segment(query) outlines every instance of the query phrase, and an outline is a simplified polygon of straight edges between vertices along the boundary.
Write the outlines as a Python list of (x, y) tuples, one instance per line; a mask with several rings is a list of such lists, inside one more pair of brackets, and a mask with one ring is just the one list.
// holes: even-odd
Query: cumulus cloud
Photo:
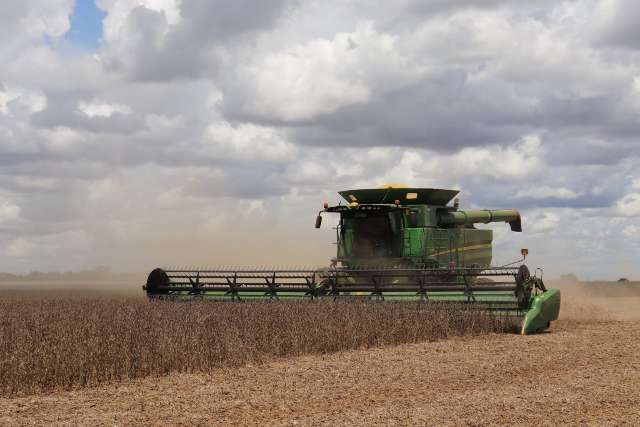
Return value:
[(73, 0), (27, 0), (12, 4), (5, 1), (0, 7), (0, 34), (7, 45), (20, 38), (24, 39), (37, 38), (43, 35), (54, 37), (62, 35), (67, 32), (70, 26), (69, 14), (73, 5)]
[(14, 220), (18, 218), (20, 214), (20, 210), (19, 206), (13, 204), (5, 200), (0, 203), (0, 222), (8, 221), (10, 220)]
[(90, 101), (80, 101), (78, 104), (78, 110), (89, 117), (111, 117), (114, 113), (127, 114), (131, 113), (131, 108), (125, 105), (119, 104), (111, 104), (102, 102), (98, 100), (92, 100)]
[[(518, 253), (517, 246), (530, 246), (536, 262), (551, 269), (559, 262), (589, 274), (614, 252), (633, 252), (640, 206), (638, 136), (640, 129), (640, 63), (636, 6), (628, 0), (554, 2), (402, 0), (396, 2), (356, 1), (97, 0), (105, 15), (101, 45), (92, 52), (75, 49), (62, 39), (71, 26), (72, 0), (27, 0), (0, 5), (0, 200), (0, 246), (13, 261), (0, 262), (0, 270), (65, 269), (112, 263), (115, 268), (137, 270), (178, 257), (181, 262), (233, 262), (234, 256), (254, 251), (247, 259), (296, 260), (321, 263), (331, 256), (333, 234), (312, 231), (310, 219), (323, 200), (337, 201), (336, 190), (400, 182), (410, 185), (461, 189), (463, 207), (521, 209), (526, 219), (524, 234), (497, 233), (497, 253)], [(605, 264), (614, 273), (621, 259), (614, 257)], [(289, 242), (281, 247), (264, 250), (274, 240)]]
[(625, 196), (625, 197), (618, 201), (616, 205), (618, 214), (622, 216), (635, 217), (640, 215), (640, 193), (633, 193)]
[(640, 227), (633, 225), (629, 225), (623, 229), (623, 234), (628, 237), (631, 238), (635, 238), (640, 237)]
[(530, 217), (526, 218), (525, 221), (526, 230), (531, 233), (536, 234), (543, 234), (553, 232), (557, 229), (560, 223), (561, 219), (558, 215), (552, 212), (542, 212)]
[(637, 7), (637, 3), (632, 0), (604, 0), (597, 3), (594, 14), (596, 18), (595, 23), (596, 32), (594, 36), (595, 40), (602, 43), (615, 46), (632, 49), (640, 49), (640, 30), (637, 23), (640, 18), (640, 12)]
[(542, 185), (544, 186), (533, 187), (526, 189), (518, 191), (515, 195), (516, 198), (525, 198), (546, 199), (550, 198), (567, 199), (575, 199), (580, 195), (574, 191), (564, 187), (556, 187), (556, 188)]
[(41, 111), (45, 108), (47, 102), (46, 98), (43, 94), (36, 91), (30, 91), (19, 88), (4, 88), (0, 85), (0, 113), (9, 116), (19, 116), (25, 114), (23, 113), (29, 114)]
[(17, 238), (10, 242), (5, 251), (5, 256), (12, 257), (23, 257), (27, 256), (31, 253), (35, 246), (28, 240), (23, 238)]
[(215, 71), (227, 49), (271, 26), (295, 2), (287, 0), (267, 0), (259, 2), (248, 0), (227, 1), (223, 0), (191, 0), (182, 2), (175, 0), (102, 0), (97, 4), (107, 12), (104, 35), (108, 45), (100, 58), (107, 71), (116, 72), (136, 81), (162, 81), (203, 76)]
[(294, 159), (296, 147), (286, 140), (282, 133), (272, 128), (250, 124), (243, 124), (234, 126), (224, 120), (207, 126), (204, 137), (204, 151), (209, 157), (225, 160), (281, 162)]
[(416, 81), (423, 70), (413, 67), (396, 46), (396, 38), (391, 35), (377, 32), (371, 22), (358, 23), (354, 32), (337, 34), (331, 39), (314, 39), (301, 45), (295, 45), (285, 50), (266, 55), (257, 62), (250, 63), (238, 74), (234, 74), (230, 87), (226, 89), (228, 114), (253, 117), (267, 121), (273, 120), (285, 122), (307, 122), (335, 112), (347, 106), (368, 103), (374, 91), (378, 96)]

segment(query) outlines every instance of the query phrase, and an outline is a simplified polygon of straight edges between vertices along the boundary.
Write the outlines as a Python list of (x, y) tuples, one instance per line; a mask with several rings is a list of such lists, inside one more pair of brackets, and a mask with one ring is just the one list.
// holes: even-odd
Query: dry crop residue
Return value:
[(0, 400), (0, 424), (61, 423), (91, 425), (142, 424), (293, 425), (367, 425), (416, 424), (421, 425), (504, 424), (555, 425), (561, 424), (636, 425), (640, 424), (640, 359), (640, 322), (560, 320), (550, 333), (533, 336), (489, 335), (376, 349), (349, 351), (326, 356), (308, 356), (238, 369), (221, 369), (209, 374), (185, 374), (156, 379), (151, 378), (93, 389), (40, 396)]
[[(124, 424), (183, 425), (203, 424), (210, 425), (482, 425), (490, 424), (555, 425), (640, 425), (640, 413), (637, 403), (640, 399), (640, 299), (637, 294), (591, 297), (580, 289), (563, 289), (563, 305), (560, 321), (554, 322), (549, 333), (525, 337), (508, 334), (486, 334), (458, 337), (449, 332), (447, 340), (339, 352), (333, 354), (296, 357), (275, 353), (268, 357), (287, 356), (262, 365), (247, 360), (244, 366), (215, 368), (207, 374), (171, 374), (162, 378), (152, 377), (69, 391), (0, 399), (0, 425), (120, 425)], [(413, 323), (408, 323), (389, 336), (421, 338), (414, 335), (403, 335)], [(331, 339), (333, 343), (344, 341), (342, 336)], [(347, 320), (342, 318), (332, 328)]]
[(181, 302), (151, 301), (141, 298), (121, 298), (27, 297), (21, 295), (17, 297), (6, 296), (0, 300), (0, 396), (14, 396), (60, 390), (69, 390), (129, 379), (164, 375), (176, 372), (206, 372), (223, 367), (239, 367), (249, 363), (263, 362), (279, 358), (442, 339), (463, 335), (501, 331), (509, 327), (509, 321), (471, 308), (435, 303), (373, 303), (349, 301), (287, 302), (283, 301), (241, 302)]

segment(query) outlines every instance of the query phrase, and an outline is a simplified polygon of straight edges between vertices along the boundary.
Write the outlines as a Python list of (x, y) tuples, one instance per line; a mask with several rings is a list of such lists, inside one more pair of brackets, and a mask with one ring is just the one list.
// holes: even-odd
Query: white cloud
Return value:
[(119, 40), (123, 35), (122, 31), (126, 20), (133, 9), (137, 7), (143, 7), (158, 12), (164, 13), (167, 23), (171, 25), (176, 25), (181, 21), (180, 6), (180, 0), (97, 0), (97, 6), (109, 13), (103, 22), (104, 39), (111, 42)]
[(422, 153), (412, 150), (407, 150), (402, 155), (399, 161), (387, 166), (388, 168), (382, 180), (384, 182), (394, 182), (403, 184), (412, 183), (418, 181), (425, 171), (427, 173), (428, 168), (425, 170), (424, 166), (428, 164), (428, 163)]
[(540, 138), (533, 136), (527, 136), (516, 144), (509, 146), (495, 145), (484, 147), (476, 147), (466, 148), (453, 155), (433, 158), (430, 163), (434, 170), (439, 170), (442, 177), (452, 177), (456, 178), (468, 176), (482, 176), (500, 179), (522, 179), (536, 172), (542, 167), (544, 150)]
[(276, 130), (268, 127), (258, 126), (251, 124), (243, 124), (235, 126), (223, 121), (209, 125), (205, 131), (204, 149), (207, 156), (218, 159), (247, 160), (287, 161), (292, 159), (296, 151), (295, 146), (286, 140), (282, 134)]
[(248, 83), (251, 89), (246, 95), (249, 113), (263, 117), (270, 117), (285, 121), (308, 121), (320, 116), (333, 113), (344, 107), (368, 102), (372, 97), (416, 81), (422, 70), (417, 69), (398, 53), (395, 36), (377, 32), (371, 23), (360, 23), (353, 32), (336, 34), (332, 39), (316, 39), (269, 54), (259, 60), (248, 65), (239, 77), (243, 86)]
[(90, 101), (80, 101), (78, 104), (78, 110), (87, 116), (92, 118), (95, 117), (111, 117), (115, 113), (126, 114), (130, 114), (132, 111), (130, 107), (125, 105), (119, 104), (107, 103), (94, 99)]
[(49, 130), (45, 130), (40, 133), (44, 136), (46, 147), (54, 152), (61, 152), (70, 150), (77, 147), (85, 141), (86, 136), (81, 132), (75, 129), (66, 126), (62, 126)]
[(110, 178), (105, 178), (107, 179), (98, 180), (90, 183), (87, 188), (88, 192), (88, 196), (87, 197), (89, 202), (97, 202), (102, 201), (111, 197), (119, 190), (123, 190), (117, 184), (114, 179)]
[(18, 219), (20, 215), (20, 207), (5, 200), (0, 202), (0, 223), (13, 220)]
[(61, 180), (54, 178), (47, 177), (27, 176), (17, 176), (13, 179), (15, 183), (22, 188), (34, 190), (38, 190), (49, 191), (54, 190), (61, 185)]
[(139, 3), (152, 10), (153, 10), (165, 13), (167, 20), (170, 25), (175, 25), (179, 23), (181, 19), (180, 9), (180, 5), (182, 0), (138, 0), (138, 4)]
[[(401, 150), (375, 149), (357, 157), (359, 161), (366, 162), (371, 162), (373, 167), (384, 167), (386, 172), (375, 180), (381, 182), (397, 182), (416, 185), (415, 184), (451, 187), (451, 183), (464, 179), (482, 179), (486, 178), (522, 180), (540, 170), (544, 164), (543, 158), (544, 150), (539, 139), (535, 137), (525, 137), (519, 142), (511, 146), (491, 145), (493, 146), (465, 148), (454, 154), (442, 154), (427, 150)], [(363, 169), (367, 167), (365, 163)]]
[[(572, 251), (570, 262), (586, 274), (605, 264), (611, 272), (634, 244), (629, 234), (637, 236), (640, 190), (637, 136), (640, 125), (640, 64), (635, 11), (621, 15), (627, 0), (593, 2), (413, 1), (384, 4), (378, 1), (258, 1), (98, 0), (106, 13), (103, 44), (93, 52), (77, 51), (62, 35), (69, 27), (72, 0), (28, 0), (0, 3), (0, 196), (3, 249), (26, 255), (0, 264), (0, 270), (81, 268), (96, 260), (137, 271), (158, 260), (147, 248), (160, 252), (163, 246), (148, 243), (164, 233), (167, 248), (182, 237), (185, 249), (201, 239), (198, 251), (180, 251), (181, 260), (197, 254), (214, 264), (223, 251), (215, 252), (220, 235), (247, 229), (281, 221), (301, 243), (322, 242), (313, 251), (330, 257), (332, 234), (311, 234), (302, 218), (324, 200), (338, 200), (334, 190), (399, 182), (410, 185), (461, 189), (464, 205), (482, 208), (518, 207), (529, 220), (522, 238), (538, 244), (539, 264), (552, 264)], [(515, 242), (507, 227), (498, 227), (500, 251)], [(253, 234), (252, 246), (259, 247), (260, 232)]]
[(17, 258), (24, 257), (30, 255), (34, 248), (34, 245), (28, 240), (24, 238), (20, 237), (13, 240), (8, 244), (5, 250), (5, 255), (9, 257), (13, 257)]
[(266, 58), (262, 62), (251, 67), (244, 76), (255, 85), (252, 94), (251, 109), (253, 113), (263, 116), (275, 116), (283, 120), (294, 121), (309, 120), (318, 115), (331, 113), (344, 106), (365, 102), (370, 98), (370, 90), (358, 76), (342, 76), (337, 69), (353, 62), (353, 56), (350, 52), (346, 41), (342, 41), (344, 45), (337, 47), (337, 41), (318, 40), (303, 46), (296, 47), (286, 52), (274, 54)]
[(517, 145), (505, 147), (499, 145), (480, 148), (466, 148), (450, 158), (452, 168), (459, 176), (470, 175), (482, 175), (497, 178), (523, 178), (539, 170), (542, 164), (543, 147), (539, 138), (534, 136), (526, 136)]
[(620, 216), (631, 217), (640, 216), (640, 193), (632, 193), (627, 195), (618, 201), (616, 205), (617, 212)]
[(523, 198), (546, 199), (550, 198), (563, 199), (574, 199), (579, 197), (580, 195), (574, 191), (563, 187), (554, 187), (542, 185), (542, 186), (531, 187), (526, 189), (520, 190), (515, 194), (515, 198)]
[(7, 115), (11, 114), (9, 106), (16, 103), (25, 108), (29, 114), (41, 111), (46, 107), (47, 101), (46, 96), (41, 93), (34, 91), (29, 91), (22, 88), (9, 88), (2, 90), (2, 85), (0, 85), (0, 113)]
[(300, 161), (290, 165), (287, 172), (287, 176), (290, 181), (296, 184), (316, 184), (325, 181), (330, 180), (332, 176), (335, 172), (333, 167), (321, 161), (308, 159), (306, 160)]
[(614, 45), (632, 48), (638, 46), (637, 36), (638, 34), (637, 22), (640, 17), (640, 13), (637, 8), (637, 3), (633, 0), (600, 0), (595, 6), (593, 16), (594, 16), (593, 25), (595, 30), (592, 37), (598, 41), (607, 45)]
[(630, 225), (623, 229), (623, 234), (628, 237), (631, 238), (636, 238), (640, 237), (640, 226)]
[(547, 234), (556, 231), (556, 230), (560, 224), (560, 216), (554, 213), (550, 212), (543, 212), (531, 217), (525, 217), (524, 221), (525, 223), (525, 229), (528, 233), (535, 234)]
[(73, 0), (50, 0), (45, 1), (27, 1), (29, 10), (27, 15), (23, 17), (20, 23), (28, 33), (35, 36), (44, 34), (53, 37), (59, 37), (66, 33), (70, 27), (70, 15), (73, 5)]
[(0, 90), (0, 113), (2, 113), (6, 115), (8, 112), (7, 104), (16, 98), (18, 95), (7, 92), (9, 91), (4, 91)]

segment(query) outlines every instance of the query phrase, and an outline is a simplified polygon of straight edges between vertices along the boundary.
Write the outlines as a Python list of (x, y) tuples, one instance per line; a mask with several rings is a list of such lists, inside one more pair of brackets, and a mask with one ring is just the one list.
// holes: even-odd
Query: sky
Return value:
[(102, 20), (106, 17), (106, 13), (98, 7), (93, 0), (76, 0), (70, 16), (69, 28), (64, 35), (65, 39), (75, 46), (84, 47), (88, 49), (98, 49), (102, 41), (102, 31), (103, 33)]
[(313, 229), (314, 217), (324, 202), (337, 203), (337, 190), (375, 187), (391, 181), (413, 186), (460, 189), (461, 208), (518, 208), (524, 216), (524, 233), (511, 233), (507, 225), (495, 224), (495, 265), (516, 260), (522, 247), (530, 250), (529, 265), (551, 277), (570, 272), (586, 279), (640, 277), (640, 9), (633, 0), (516, 1), (374, 0), (96, 0), (13, 0), (0, 5), (0, 272), (63, 271), (107, 265), (118, 271), (144, 271), (155, 265), (325, 265), (335, 250), (331, 218), (320, 231)]

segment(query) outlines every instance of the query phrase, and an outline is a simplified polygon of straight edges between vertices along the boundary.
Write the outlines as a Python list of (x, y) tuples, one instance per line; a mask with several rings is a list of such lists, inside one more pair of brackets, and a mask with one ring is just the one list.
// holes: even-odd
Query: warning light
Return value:
[(329, 205), (329, 204), (328, 202), (324, 202), (323, 207), (325, 208), (323, 209), (328, 209)]

